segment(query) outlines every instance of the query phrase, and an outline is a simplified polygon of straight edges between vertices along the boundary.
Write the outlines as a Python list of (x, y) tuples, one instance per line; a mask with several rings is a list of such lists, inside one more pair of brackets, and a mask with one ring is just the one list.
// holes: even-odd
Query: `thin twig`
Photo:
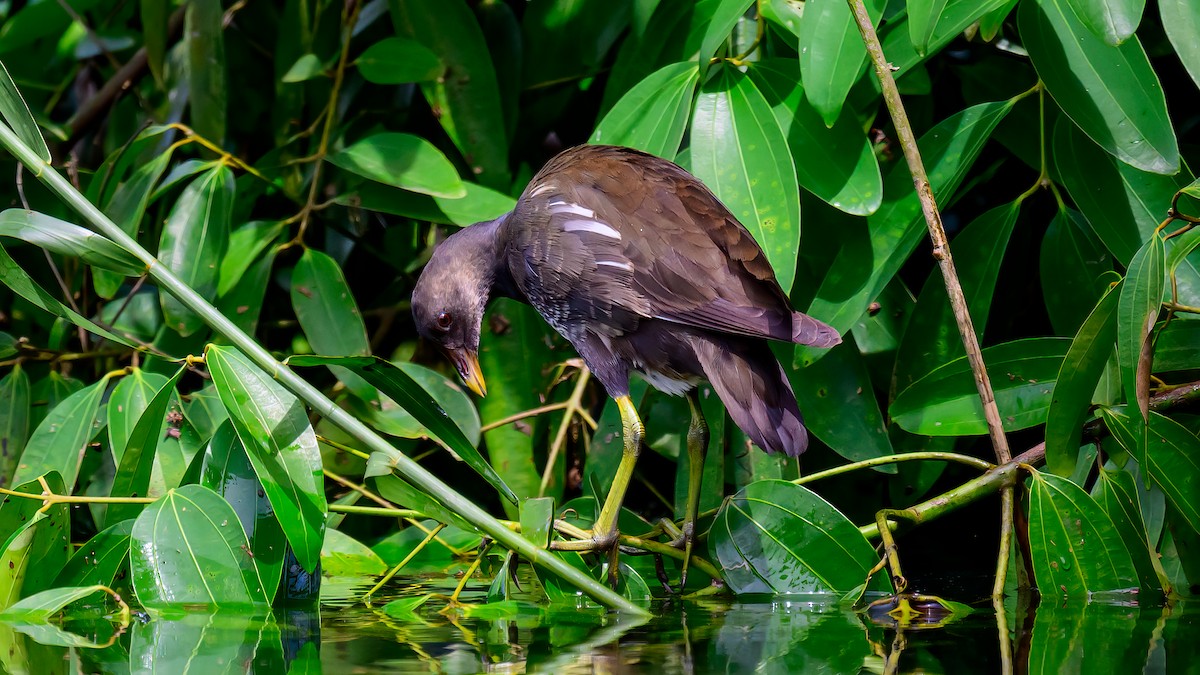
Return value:
[(544, 496), (549, 485), (555, 464), (564, 442), (571, 421), (576, 412), (582, 410), (580, 403), (590, 377), (590, 370), (585, 366), (581, 366), (575, 388), (568, 399), (563, 418), (555, 438), (550, 447), (545, 468), (543, 472), (539, 489), (539, 496)]

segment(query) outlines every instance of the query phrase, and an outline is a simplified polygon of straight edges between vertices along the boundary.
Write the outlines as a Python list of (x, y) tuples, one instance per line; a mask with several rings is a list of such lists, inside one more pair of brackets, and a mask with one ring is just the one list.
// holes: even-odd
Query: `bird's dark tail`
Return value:
[(781, 452), (793, 457), (802, 454), (808, 446), (808, 435), (791, 386), (784, 372), (767, 345), (759, 341), (734, 339), (718, 343), (706, 336), (694, 335), (692, 341), (695, 354), (705, 374), (737, 425), (760, 447), (769, 452)]
[(832, 327), (818, 320), (799, 312), (792, 312), (792, 336), (791, 340), (793, 343), (807, 345), (819, 348), (833, 347), (841, 342), (841, 338), (838, 332)]

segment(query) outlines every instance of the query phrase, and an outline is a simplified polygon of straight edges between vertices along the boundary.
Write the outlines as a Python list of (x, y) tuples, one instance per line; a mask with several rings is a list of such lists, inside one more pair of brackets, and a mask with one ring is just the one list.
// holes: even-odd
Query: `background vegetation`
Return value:
[[(1200, 8), (1187, 0), (899, 0), (866, 2), (899, 87), (940, 207), (1011, 452), (990, 441), (979, 396), (924, 231), (920, 202), (850, 11), (840, 0), (663, 0), (484, 2), (93, 2), (0, 3), (0, 107), (7, 125), (3, 163), (0, 266), (0, 483), (9, 490), (0, 511), (0, 606), (51, 588), (55, 607), (81, 596), (75, 587), (130, 585), (142, 607), (165, 610), (181, 603), (261, 607), (308, 588), (302, 570), (376, 575), (413, 554), (474, 557), (496, 575), (491, 597), (574, 602), (574, 586), (611, 605), (661, 595), (654, 560), (675, 580), (679, 553), (664, 545), (684, 507), (686, 402), (634, 387), (649, 439), (627, 505), (623, 544), (657, 556), (627, 556), (622, 598), (604, 595), (596, 560), (538, 549), (587, 525), (620, 457), (619, 417), (599, 385), (529, 307), (498, 301), (486, 321), (481, 356), (490, 396), (472, 400), (416, 338), (406, 304), (417, 273), (444, 232), (508, 211), (532, 174), (556, 151), (585, 141), (631, 145), (676, 161), (704, 180), (758, 238), (796, 306), (843, 331), (845, 343), (827, 353), (777, 345), (816, 441), (800, 463), (752, 450), (710, 395), (704, 401), (713, 430), (700, 508), (707, 513), (693, 591), (717, 577), (734, 593), (862, 592), (880, 527), (935, 521), (899, 541), (907, 572), (931, 593), (941, 573), (979, 575), (963, 600), (1026, 584), (1067, 600), (1136, 592), (1144, 599), (1191, 594), (1200, 582), (1200, 420), (1191, 404), (1200, 388), (1200, 266), (1197, 191), (1189, 165), (1200, 79)], [(277, 357), (319, 354), (291, 361), (336, 407), (269, 365), (239, 330)], [(538, 564), (539, 585), (516, 587), (506, 581), (521, 558)], [(457, 499), (412, 467), (421, 465), (467, 499)], [(128, 236), (163, 261), (149, 269)], [(994, 498), (1015, 483), (1015, 501)]]

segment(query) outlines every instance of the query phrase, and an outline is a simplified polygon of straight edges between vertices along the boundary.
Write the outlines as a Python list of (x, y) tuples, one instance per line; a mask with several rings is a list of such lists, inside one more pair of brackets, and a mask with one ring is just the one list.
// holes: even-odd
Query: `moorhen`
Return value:
[[(629, 373), (638, 372), (655, 388), (672, 395), (688, 394), (692, 417), (687, 443), (690, 461), (689, 491), (682, 546), (690, 557), (708, 431), (693, 389), (702, 377), (710, 382), (736, 424), (763, 450), (797, 456), (807, 448), (808, 438), (792, 388), (765, 339), (830, 348), (841, 340), (834, 328), (792, 309), (764, 254), (747, 230), (699, 180), (672, 162), (635, 150), (617, 146), (585, 145), (566, 150), (550, 160), (530, 182), (511, 213), (461, 229), (436, 247), (411, 296), (417, 330), (446, 353), (469, 388), (482, 397), (486, 392), (477, 357), (484, 308), (492, 297), (511, 297), (531, 304), (576, 350), (620, 408), (625, 452), (589, 540), (559, 543), (561, 548), (609, 551), (615, 564), (618, 514), (641, 447), (644, 427), (629, 396)], [(608, 566), (615, 579), (616, 564)]]

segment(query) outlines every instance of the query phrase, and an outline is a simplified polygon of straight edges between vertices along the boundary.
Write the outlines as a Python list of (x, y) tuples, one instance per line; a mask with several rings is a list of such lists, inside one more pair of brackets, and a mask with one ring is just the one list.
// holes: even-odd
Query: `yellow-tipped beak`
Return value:
[(480, 397), (486, 396), (486, 385), (481, 372), (477, 354), (466, 349), (448, 349), (447, 353), (463, 381), (468, 388)]

